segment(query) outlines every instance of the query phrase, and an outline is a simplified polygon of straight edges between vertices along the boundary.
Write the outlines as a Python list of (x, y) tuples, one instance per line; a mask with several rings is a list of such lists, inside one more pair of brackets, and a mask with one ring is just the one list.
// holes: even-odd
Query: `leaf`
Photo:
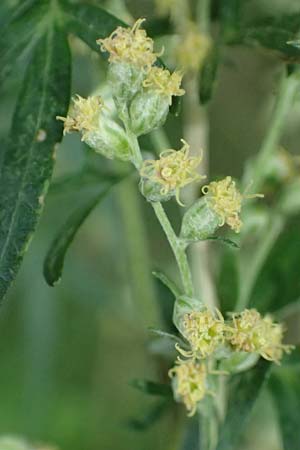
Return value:
[(299, 220), (296, 219), (287, 226), (285, 231), (280, 236), (270, 253), (254, 287), (250, 303), (250, 307), (256, 308), (263, 313), (275, 311), (292, 303), (300, 297), (300, 280), (299, 276), (300, 254), (299, 250), (300, 246), (299, 224)]
[(17, 103), (14, 115), (8, 144), (5, 149), (3, 157), (0, 178), (0, 275), (0, 300), (4, 296), (9, 286), (15, 277), (31, 237), (35, 229), (40, 215), (52, 172), (54, 146), (62, 137), (62, 125), (55, 119), (56, 115), (65, 115), (68, 106), (70, 87), (70, 56), (68, 44), (66, 37), (60, 29), (49, 25), (47, 32), (39, 41), (27, 70), (22, 88)]
[(160, 271), (152, 271), (152, 275), (156, 278), (165, 286), (166, 286), (173, 295), (176, 298), (180, 296), (181, 294), (178, 288), (175, 283), (171, 280), (170, 281), (169, 277), (162, 272)]
[(235, 306), (236, 300), (238, 296), (239, 280), (238, 265), (236, 252), (231, 248), (225, 246), (220, 257), (220, 267), (219, 271), (218, 278), (216, 285), (218, 289), (218, 295), (220, 299), (221, 309), (224, 314), (229, 311), (233, 311)]
[(37, 3), (32, 1), (26, 1), (13, 11), (13, 13), (6, 22), (6, 25), (2, 27), (0, 35), (0, 83), (6, 80), (15, 65), (23, 55), (31, 49), (31, 51), (41, 37), (41, 32), (38, 28), (38, 25), (47, 10), (44, 2)]
[(148, 429), (153, 425), (160, 419), (167, 409), (170, 404), (170, 402), (164, 400), (158, 403), (153, 406), (146, 412), (144, 414), (141, 418), (133, 418), (127, 421), (127, 425), (132, 428), (136, 431), (144, 431)]
[[(294, 450), (300, 448), (300, 435), (299, 431), (300, 417), (300, 370), (299, 365), (295, 367), (290, 366), (286, 367), (283, 366), (274, 370), (270, 378), (269, 385), (271, 391), (277, 408), (281, 430), (284, 450)], [(298, 355), (298, 363), (300, 362), (299, 353)]]
[(238, 249), (240, 248), (239, 245), (230, 239), (229, 238), (225, 238), (221, 236), (214, 236), (206, 238), (206, 240), (212, 240), (219, 241), (233, 248)]
[(69, 4), (64, 9), (64, 17), (66, 21), (66, 25), (69, 31), (77, 36), (85, 42), (92, 50), (97, 51), (100, 55), (99, 46), (96, 42), (97, 39), (107, 37), (119, 26), (126, 26), (126, 24), (111, 14), (99, 7), (89, 4), (77, 4), (75, 5)]
[(154, 334), (163, 338), (165, 338), (179, 343), (183, 346), (185, 345), (183, 341), (177, 336), (173, 334), (151, 327), (148, 327), (149, 331)]
[(100, 192), (90, 194), (86, 199), (84, 204), (79, 207), (71, 214), (54, 239), (49, 249), (44, 262), (44, 276), (48, 284), (52, 286), (59, 281), (61, 277), (66, 253), (81, 225), (91, 212), (105, 197), (114, 183), (111, 182), (105, 189), (102, 188)]
[(154, 396), (172, 397), (172, 389), (170, 385), (155, 382), (147, 380), (141, 379), (131, 380), (130, 385), (136, 389), (146, 394)]
[(217, 42), (212, 48), (206, 58), (203, 65), (200, 75), (200, 84), (199, 93), (200, 103), (204, 104), (208, 103), (211, 99), (213, 95), (216, 83), (216, 79), (219, 62), (219, 46)]
[(260, 359), (257, 365), (252, 369), (244, 373), (233, 376), (229, 388), (229, 399), (226, 418), (222, 426), (221, 427), (219, 441), (216, 450), (234, 450), (237, 446), (242, 433), (243, 432), (256, 401), (267, 378), (271, 365), (270, 363), (262, 359)]

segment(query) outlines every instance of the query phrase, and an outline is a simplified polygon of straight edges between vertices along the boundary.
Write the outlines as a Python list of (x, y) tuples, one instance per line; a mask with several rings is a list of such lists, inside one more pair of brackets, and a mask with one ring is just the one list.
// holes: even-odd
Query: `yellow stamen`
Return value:
[(199, 175), (196, 170), (202, 159), (202, 156), (194, 157), (189, 156), (189, 146), (182, 138), (183, 147), (178, 151), (171, 149), (163, 151), (160, 155), (160, 159), (156, 160), (145, 160), (140, 171), (141, 176), (161, 185), (161, 194), (166, 195), (170, 192), (175, 191), (177, 201), (181, 205), (179, 194), (181, 188), (195, 181), (197, 181), (205, 177)]
[(228, 176), (219, 182), (212, 182), (202, 188), (202, 192), (207, 196), (207, 200), (209, 204), (220, 217), (220, 226), (223, 226), (226, 222), (235, 232), (239, 233), (242, 225), (242, 223), (240, 216), (243, 198), (263, 197), (263, 194), (243, 195), (237, 190), (235, 183), (230, 176)]
[(167, 96), (169, 100), (170, 105), (172, 101), (172, 96), (181, 96), (185, 93), (184, 89), (180, 88), (181, 83), (182, 79), (182, 73), (176, 72), (170, 73), (167, 69), (163, 69), (155, 66), (150, 69), (150, 70), (146, 79), (144, 80), (143, 85), (144, 87), (157, 92), (158, 94)]
[(131, 63), (145, 69), (149, 69), (156, 60), (157, 56), (162, 54), (154, 54), (154, 44), (152, 39), (148, 37), (145, 30), (140, 29), (141, 25), (146, 19), (138, 19), (135, 23), (132, 28), (117, 27), (108, 38), (102, 39), (98, 39), (97, 42), (100, 46), (101, 51), (110, 53), (109, 60), (111, 62), (124, 62)]
[(199, 364), (192, 360), (183, 361), (178, 359), (176, 364), (169, 372), (169, 376), (174, 379), (174, 390), (176, 398), (184, 403), (188, 411), (188, 416), (192, 416), (196, 413), (197, 405), (204, 397), (208, 393), (206, 384), (207, 372), (205, 364)]
[(274, 322), (273, 321), (270, 316), (262, 317), (258, 311), (254, 309), (247, 309), (239, 314), (233, 314), (232, 319), (232, 325), (228, 334), (229, 343), (238, 351), (243, 351), (251, 353), (258, 353), (264, 358), (270, 361), (273, 361), (279, 364), (284, 352), (289, 353), (293, 347), (291, 346), (282, 344), (284, 330), (282, 325)]
[(66, 117), (57, 116), (56, 119), (60, 120), (64, 122), (64, 134), (69, 133), (73, 131), (78, 131), (82, 132), (82, 139), (84, 139), (86, 133), (97, 130), (99, 126), (99, 116), (101, 111), (103, 107), (103, 102), (100, 96), (91, 96), (86, 99), (81, 97), (78, 95), (73, 99), (73, 104), (71, 108), (70, 114)]
[(191, 347), (191, 351), (189, 355), (179, 347), (176, 349), (184, 356), (191, 356), (199, 358), (204, 358), (212, 354), (216, 350), (218, 346), (224, 342), (224, 332), (226, 328), (223, 317), (220, 311), (217, 309), (215, 314), (207, 309), (200, 311), (194, 311), (185, 315), (182, 322), (183, 328), (182, 332), (184, 336), (188, 341)]

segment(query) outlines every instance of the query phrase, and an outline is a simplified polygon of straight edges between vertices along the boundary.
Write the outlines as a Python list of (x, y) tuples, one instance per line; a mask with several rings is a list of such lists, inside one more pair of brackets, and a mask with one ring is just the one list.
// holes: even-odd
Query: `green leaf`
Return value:
[(238, 249), (240, 248), (238, 244), (230, 239), (229, 238), (225, 238), (221, 236), (214, 236), (206, 238), (206, 240), (210, 240), (219, 241), (233, 248)]
[[(283, 366), (274, 370), (270, 378), (269, 385), (271, 391), (277, 408), (281, 430), (284, 450), (295, 450), (300, 448), (300, 435), (299, 431), (300, 417), (300, 367)], [(298, 363), (300, 363), (299, 353), (298, 355)]]
[(238, 445), (240, 437), (243, 432), (256, 401), (266, 380), (271, 364), (265, 360), (261, 359), (253, 369), (241, 374), (233, 376), (229, 388), (229, 399), (226, 418), (221, 428), (219, 440), (216, 450), (234, 450)]
[(61, 277), (66, 253), (75, 236), (83, 222), (97, 205), (101, 201), (103, 200), (113, 185), (112, 181), (109, 185), (104, 188), (102, 186), (100, 191), (94, 192), (86, 198), (84, 203), (73, 212), (59, 231), (53, 241), (46, 256), (44, 264), (44, 276), (48, 284), (52, 286), (59, 281)]
[(239, 282), (238, 264), (237, 257), (237, 252), (232, 249), (228, 247), (224, 247), (221, 255), (220, 256), (220, 266), (219, 270), (218, 279), (216, 285), (218, 289), (218, 295), (220, 299), (221, 309), (224, 314), (229, 311), (233, 311), (238, 294)]
[(159, 383), (147, 380), (141, 379), (131, 380), (130, 385), (136, 389), (146, 394), (154, 396), (172, 397), (173, 396), (172, 391), (172, 389), (170, 385)]
[(199, 91), (200, 103), (204, 104), (208, 103), (211, 99), (213, 95), (216, 83), (216, 79), (219, 62), (219, 45), (216, 43), (212, 48), (206, 58), (202, 67), (200, 75), (200, 86)]
[(127, 421), (127, 425), (136, 431), (144, 431), (148, 429), (158, 421), (163, 415), (166, 411), (171, 402), (164, 400), (158, 403), (153, 406), (147, 411), (146, 411), (142, 417), (138, 418), (133, 418)]
[(299, 224), (299, 220), (295, 220), (289, 224), (281, 235), (271, 251), (258, 278), (253, 291), (250, 303), (250, 307), (256, 308), (263, 313), (275, 311), (288, 305), (296, 301), (300, 296), (300, 280), (299, 276), (300, 254), (299, 250), (300, 246)]
[(9, 141), (3, 156), (0, 177), (0, 277), (0, 300), (4, 296), (9, 286), (15, 277), (40, 215), (52, 172), (54, 146), (62, 137), (62, 125), (55, 119), (56, 115), (65, 115), (68, 107), (70, 87), (70, 56), (67, 38), (59, 28), (49, 26), (47, 33), (41, 38), (37, 45), (27, 70), (22, 88), (17, 103), (12, 124)]
[(28, 60), (28, 52), (34, 48), (41, 36), (41, 32), (42, 28), (39, 29), (38, 26), (47, 11), (47, 8), (44, 1), (39, 3), (31, 1), (26, 1), (17, 8), (7, 21), (6, 25), (2, 27), (0, 35), (0, 83), (6, 80), (9, 74), (12, 72), (13, 68), (23, 55), (26, 54)]
[(161, 271), (152, 271), (153, 276), (159, 280), (164, 286), (166, 286), (173, 295), (176, 298), (180, 296), (181, 294), (178, 288), (174, 282), (165, 274)]
[(107, 37), (119, 26), (126, 26), (126, 24), (100, 7), (88, 4), (75, 4), (77, 5), (68, 4), (64, 9), (64, 17), (66, 21), (66, 25), (69, 31), (77, 36), (81, 39), (92, 49), (103, 55), (100, 51), (99, 46), (96, 42), (97, 39)]

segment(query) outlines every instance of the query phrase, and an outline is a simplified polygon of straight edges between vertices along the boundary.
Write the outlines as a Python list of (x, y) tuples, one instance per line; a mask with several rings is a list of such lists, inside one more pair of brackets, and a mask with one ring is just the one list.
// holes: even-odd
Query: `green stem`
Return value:
[(238, 312), (244, 309), (248, 306), (255, 283), (269, 253), (283, 228), (284, 221), (281, 215), (272, 215), (270, 221), (263, 232), (261, 233), (262, 237), (256, 248), (254, 255), (251, 255), (251, 260), (247, 259), (243, 264), (240, 276), (240, 294), (235, 308)]
[(132, 131), (127, 121), (128, 120), (123, 120), (125, 127), (128, 139), (129, 139), (131, 145), (132, 155), (132, 162), (138, 171), (139, 171), (142, 165), (143, 161), (138, 140), (137, 137)]
[(207, 34), (210, 32), (210, 16), (211, 0), (198, 0), (197, 7), (197, 21), (201, 32)]
[(183, 286), (185, 294), (192, 297), (194, 295), (194, 291), (191, 274), (184, 246), (175, 233), (163, 208), (160, 202), (153, 202), (152, 206), (159, 221), (166, 235), (174, 254), (181, 276)]
[(256, 160), (253, 176), (251, 182), (251, 190), (256, 193), (260, 188), (263, 180), (268, 162), (278, 145), (285, 123), (286, 116), (290, 110), (297, 89), (300, 83), (299, 74), (296, 72), (287, 77), (285, 72), (280, 84), (277, 98), (274, 109), (273, 115), (269, 129), (265, 137), (261, 148)]

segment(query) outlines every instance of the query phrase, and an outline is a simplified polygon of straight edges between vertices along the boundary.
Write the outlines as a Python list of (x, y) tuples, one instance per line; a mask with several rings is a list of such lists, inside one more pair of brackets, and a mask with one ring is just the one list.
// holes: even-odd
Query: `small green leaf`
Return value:
[(87, 197), (84, 203), (73, 212), (59, 231), (53, 241), (46, 256), (44, 264), (44, 276), (48, 284), (52, 286), (59, 281), (61, 277), (66, 253), (75, 236), (83, 222), (97, 205), (101, 201), (103, 200), (113, 185), (111, 182), (109, 186), (104, 188), (102, 187), (100, 191), (94, 192)]
[(108, 37), (118, 26), (126, 26), (126, 24), (111, 14), (99, 7), (89, 4), (77, 4), (75, 5), (69, 4), (64, 9), (64, 17), (66, 21), (66, 25), (69, 31), (77, 36), (85, 42), (91, 49), (96, 51), (100, 54), (99, 44), (96, 43), (96, 39)]
[(136, 389), (146, 394), (154, 396), (172, 397), (172, 389), (170, 385), (155, 382), (147, 380), (141, 379), (131, 380), (130, 385)]
[(212, 48), (206, 58), (203, 65), (200, 75), (200, 86), (199, 91), (200, 103), (204, 104), (208, 103), (211, 99), (213, 95), (216, 83), (216, 79), (219, 62), (219, 46), (217, 42)]
[(152, 271), (153, 276), (159, 280), (162, 284), (168, 288), (170, 292), (174, 295), (175, 298), (179, 297), (181, 294), (177, 286), (176, 285), (167, 275), (160, 271)]
[(149, 331), (154, 334), (162, 338), (165, 338), (175, 342), (180, 343), (181, 346), (185, 346), (185, 344), (182, 340), (182, 339), (175, 335), (171, 333), (166, 332), (152, 327), (149, 327)]
[(32, 235), (36, 227), (42, 208), (52, 172), (54, 146), (62, 137), (62, 125), (55, 119), (56, 115), (65, 115), (68, 106), (70, 87), (70, 56), (67, 38), (59, 28), (49, 26), (47, 33), (39, 40), (27, 70), (21, 92), (18, 99), (11, 129), (9, 141), (3, 156), (0, 177), (0, 287), (0, 299), (2, 299), (16, 274)]
[(214, 236), (204, 239), (207, 240), (219, 241), (233, 248), (238, 249), (240, 248), (238, 244), (230, 239), (229, 238), (225, 238), (221, 236)]
[(220, 431), (219, 441), (216, 450), (234, 450), (238, 445), (240, 437), (244, 430), (250, 415), (257, 399), (265, 382), (271, 366), (271, 364), (265, 360), (261, 359), (255, 367), (245, 373), (233, 376), (229, 388), (229, 400), (226, 417)]
[[(281, 430), (284, 450), (295, 450), (300, 448), (300, 435), (299, 431), (300, 417), (300, 368), (299, 367), (283, 366), (274, 370), (270, 378), (269, 385), (271, 391), (277, 408)], [(300, 363), (300, 357), (297, 362)]]
[(163, 415), (166, 411), (170, 404), (169, 401), (164, 400), (158, 403), (153, 406), (146, 412), (144, 414), (141, 418), (133, 418), (127, 421), (127, 425), (136, 431), (144, 431), (148, 429), (158, 421)]

